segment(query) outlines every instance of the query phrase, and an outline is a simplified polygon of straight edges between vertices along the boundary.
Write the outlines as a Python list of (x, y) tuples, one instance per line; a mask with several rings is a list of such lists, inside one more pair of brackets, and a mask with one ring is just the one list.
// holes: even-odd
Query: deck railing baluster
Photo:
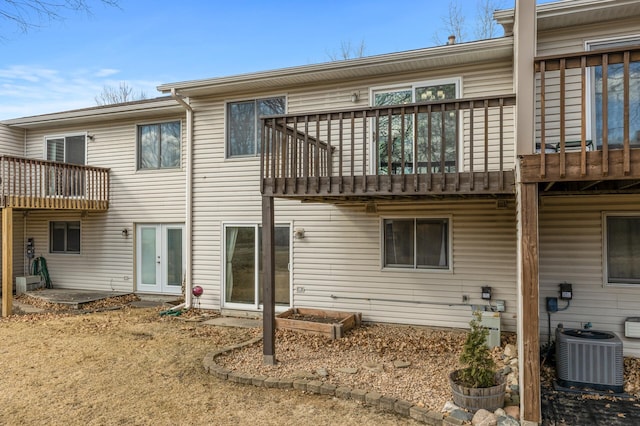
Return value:
[[(108, 206), (108, 183), (109, 169), (78, 165), (52, 162), (52, 161), (10, 156), (2, 156), (0, 175), (1, 183), (0, 188), (3, 206), (30, 209), (48, 208), (71, 209), (84, 209), (92, 202), (96, 202), (96, 209), (105, 210)], [(101, 186), (106, 188), (104, 194), (94, 189), (99, 179)]]
[(630, 172), (630, 110), (630, 51), (625, 51), (623, 55), (623, 70), (624, 68), (623, 77), (623, 147), (624, 151), (623, 158), (623, 173), (627, 176)]
[[(521, 165), (529, 168), (520, 176), (528, 182), (548, 182), (544, 191), (549, 191), (557, 182), (584, 181), (589, 183), (577, 187), (579, 191), (608, 188), (600, 182), (637, 178), (638, 170), (634, 170), (634, 159), (640, 149), (640, 136), (633, 133), (637, 127), (633, 115), (634, 76), (640, 63), (640, 45), (625, 46), (534, 58), (534, 69), (538, 77), (537, 100), (537, 122), (535, 151), (520, 156)], [(618, 187), (625, 190), (637, 184), (633, 182)], [(535, 175), (531, 168), (536, 168)]]
[[(293, 196), (305, 194), (331, 194), (335, 182), (339, 194), (346, 192), (363, 195), (372, 191), (406, 193), (407, 174), (414, 175), (412, 193), (432, 190), (432, 183), (441, 191), (474, 190), (472, 175), (476, 170), (485, 174), (485, 184), (481, 191), (489, 189), (489, 181), (503, 189), (504, 180), (491, 174), (505, 172), (504, 126), (508, 126), (510, 122), (505, 123), (505, 108), (514, 106), (515, 98), (511, 95), (488, 98), (441, 100), (410, 105), (386, 106), (323, 113), (319, 112), (266, 117), (263, 122), (263, 149), (261, 162), (262, 190), (268, 189), (269, 194)], [(476, 109), (483, 110), (484, 120), (477, 120)], [(475, 133), (482, 125), (485, 137), (478, 137)], [(476, 162), (476, 155), (483, 150), (482, 160)], [(376, 176), (373, 183), (370, 174)], [(434, 173), (440, 176), (432, 180)], [(462, 131), (469, 132), (465, 138)], [(489, 131), (498, 126), (495, 132)]]

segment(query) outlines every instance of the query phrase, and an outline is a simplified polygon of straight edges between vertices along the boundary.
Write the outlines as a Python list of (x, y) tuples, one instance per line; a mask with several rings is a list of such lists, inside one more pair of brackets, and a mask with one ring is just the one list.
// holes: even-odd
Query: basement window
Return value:
[(604, 216), (605, 251), (604, 255), (606, 260), (606, 283), (609, 285), (629, 284), (636, 285), (640, 284), (640, 264), (637, 260), (640, 256), (640, 215), (616, 215), (610, 214)]
[(49, 235), (50, 247), (50, 253), (80, 253), (80, 242), (81, 238), (80, 229), (80, 221), (54, 221), (50, 223)]
[(383, 220), (384, 268), (429, 269), (441, 269), (448, 270), (450, 266), (450, 220), (446, 218), (395, 218)]

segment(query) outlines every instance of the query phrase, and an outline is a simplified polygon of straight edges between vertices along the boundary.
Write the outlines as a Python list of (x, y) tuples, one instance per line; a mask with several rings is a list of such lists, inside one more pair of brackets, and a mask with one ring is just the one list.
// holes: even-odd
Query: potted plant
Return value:
[(470, 324), (471, 328), (466, 338), (460, 359), (465, 367), (454, 371), (450, 374), (450, 382), (452, 390), (454, 403), (458, 406), (473, 411), (483, 408), (492, 411), (503, 407), (506, 384), (504, 378), (496, 372), (496, 366), (486, 342), (489, 330), (481, 325), (482, 311), (474, 311)]

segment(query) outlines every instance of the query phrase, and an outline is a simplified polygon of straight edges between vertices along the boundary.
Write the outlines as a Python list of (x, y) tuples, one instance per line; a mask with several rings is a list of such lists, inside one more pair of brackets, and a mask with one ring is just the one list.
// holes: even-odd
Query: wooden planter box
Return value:
[(343, 337), (344, 333), (352, 328), (360, 325), (361, 321), (361, 313), (352, 313), (305, 308), (293, 308), (277, 315), (275, 320), (276, 324), (276, 328), (287, 329), (323, 335), (333, 340)]

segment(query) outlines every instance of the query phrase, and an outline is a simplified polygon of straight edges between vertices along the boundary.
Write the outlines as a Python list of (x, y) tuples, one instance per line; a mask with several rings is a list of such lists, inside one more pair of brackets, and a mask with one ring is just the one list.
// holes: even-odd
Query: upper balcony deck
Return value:
[(521, 178), (523, 182), (541, 182), (544, 190), (576, 191), (591, 190), (614, 191), (629, 190), (640, 183), (640, 46), (628, 47), (537, 58), (534, 65), (537, 75), (536, 128), (536, 146), (539, 152), (521, 157)]
[(0, 207), (5, 208), (30, 209), (55, 209), (107, 211), (109, 203), (109, 169), (54, 162), (44, 160), (7, 156), (0, 156)]
[(513, 95), (482, 98), (447, 100), (390, 106), (267, 117), (262, 119), (261, 162), (261, 192), (270, 196), (332, 202), (425, 197), (510, 195), (514, 194), (513, 109), (516, 101)]
[[(514, 112), (515, 95), (504, 95), (357, 109), (265, 117), (262, 122), (261, 193), (270, 196), (332, 202), (458, 196), (510, 196), (514, 194), (515, 168)], [(530, 153), (520, 156), (520, 180), (525, 183), (541, 183), (544, 191), (606, 191), (635, 190), (640, 188), (640, 46), (627, 47), (536, 58), (536, 136), (523, 144), (530, 146)]]

